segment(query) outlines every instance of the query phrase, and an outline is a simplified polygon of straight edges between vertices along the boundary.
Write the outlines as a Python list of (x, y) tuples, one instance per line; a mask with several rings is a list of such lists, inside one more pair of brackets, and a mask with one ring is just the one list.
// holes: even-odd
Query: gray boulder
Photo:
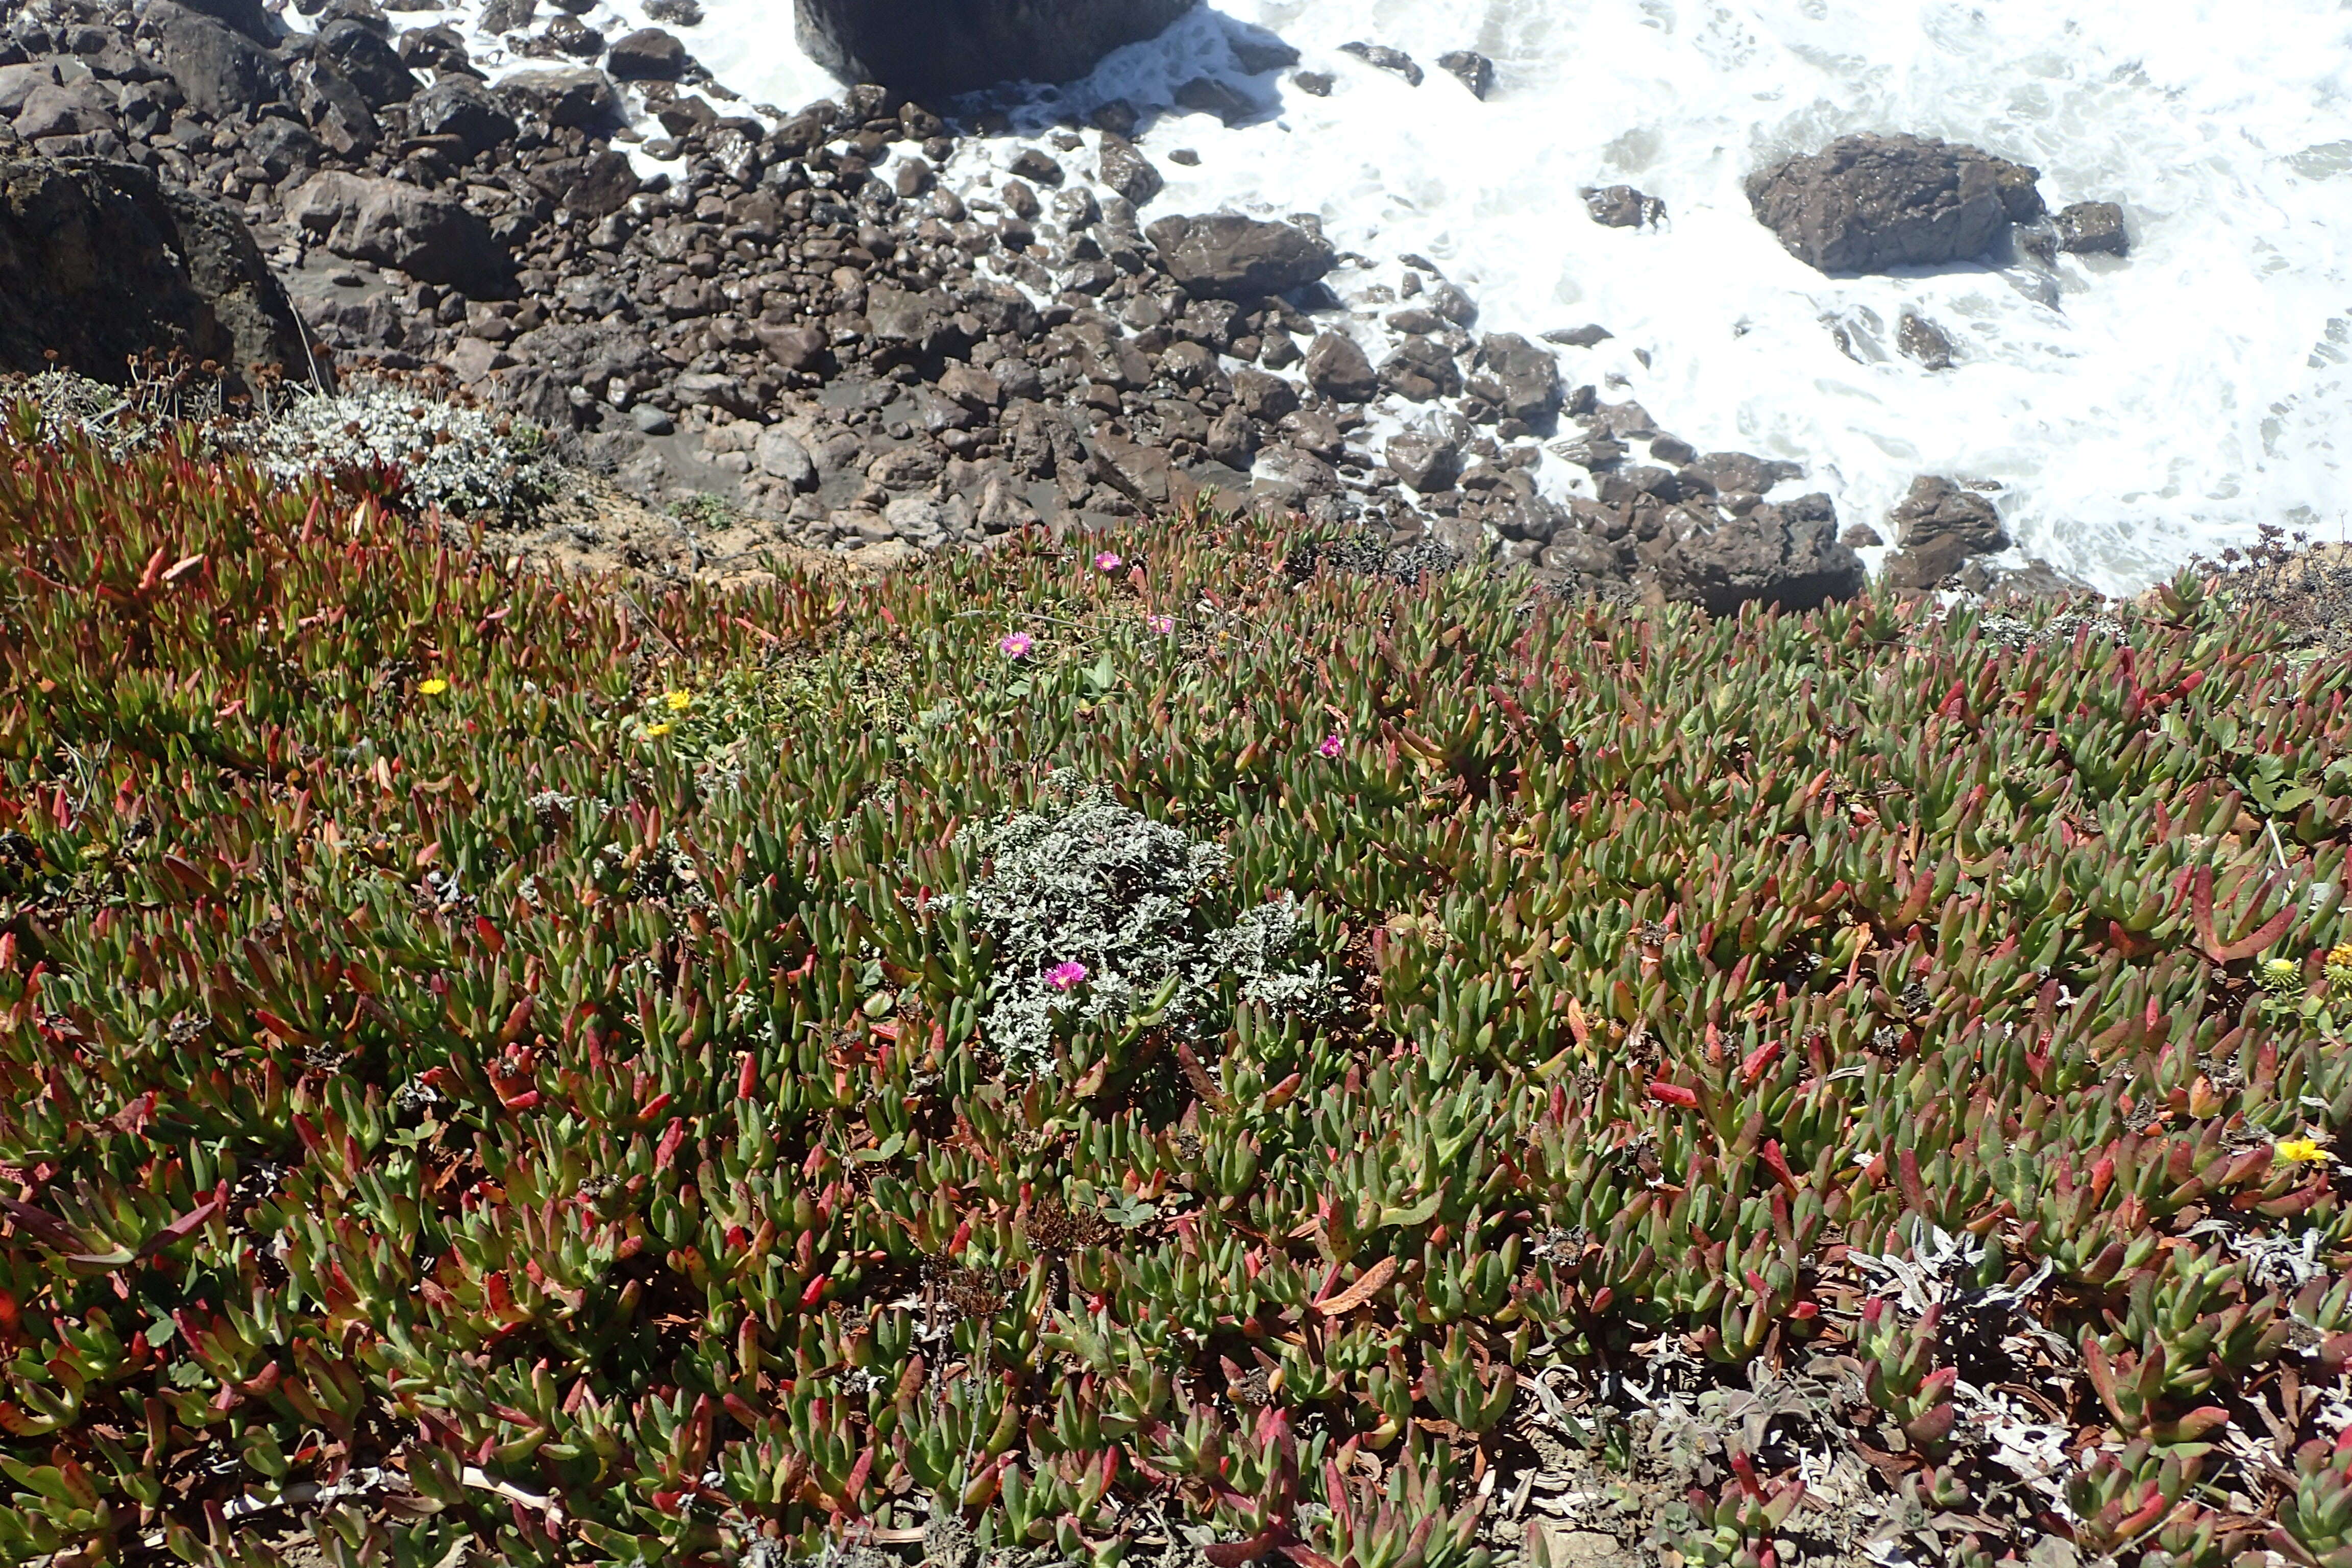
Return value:
[(41, 88), (58, 85), (60, 79), (58, 69), (53, 61), (45, 59), (0, 67), (0, 115), (14, 119), (25, 107), (34, 91)]
[(288, 218), (317, 236), (334, 255), (394, 267), (420, 280), (454, 288), (475, 299), (511, 296), (514, 281), (511, 259), (493, 238), (487, 224), (453, 196), (394, 181), (327, 171), (307, 181), (288, 202)]
[(1901, 266), (1938, 265), (1983, 258), (2007, 238), (2013, 225), (2038, 221), (2046, 211), (2037, 187), (2038, 171), (1967, 146), (1930, 138), (1859, 135), (1841, 138), (1819, 153), (1794, 157), (1749, 177), (1747, 188), (1754, 214), (1796, 256), (1827, 274), (1879, 272)]
[(114, 110), (115, 94), (90, 77), (68, 84), (36, 86), (14, 118), (16, 135), (29, 142), (55, 136), (79, 136), (120, 129)]
[(1320, 280), (1334, 266), (1336, 256), (1329, 243), (1294, 226), (1221, 213), (1199, 216), (1170, 216), (1151, 224), (1146, 232), (1174, 279), (1196, 297), (1223, 298), (1252, 302), (1269, 295), (1282, 294)]
[(1830, 601), (1860, 594), (1866, 575), (1860, 558), (1839, 540), (1834, 510), (1826, 495), (1810, 495), (1782, 506), (1757, 505), (1740, 516), (1726, 519), (1711, 510), (1676, 510), (1676, 525), (1655, 565), (1657, 585), (1668, 599), (1699, 605), (1714, 616), (1730, 616), (1750, 602), (1790, 611), (1812, 610)]
[(877, 83), (919, 99), (944, 99), (1007, 80), (1068, 81), (1086, 75), (1112, 49), (1158, 35), (1191, 7), (1194, 0), (794, 0), (798, 40), (811, 58), (846, 82)]
[(296, 379), (309, 379), (309, 362), (300, 324), (243, 223), (220, 204), (158, 181), (151, 172), (129, 163), (22, 159), (0, 161), (0, 368), (28, 373), (47, 368), (45, 351), (55, 350), (65, 366), (112, 383), (125, 380), (129, 360), (149, 351), (177, 352), (221, 364), (238, 386), (252, 367), (268, 366)]

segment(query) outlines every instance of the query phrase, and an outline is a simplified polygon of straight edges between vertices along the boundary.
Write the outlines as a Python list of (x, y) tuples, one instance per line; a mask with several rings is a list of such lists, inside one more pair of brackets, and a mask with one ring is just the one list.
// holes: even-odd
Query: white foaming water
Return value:
[[(2352, 341), (2352, 8), (2335, 0), (1903, 3), (1886, 0), (1217, 0), (1157, 39), (1121, 50), (1057, 100), (1078, 110), (1121, 97), (1147, 111), (1138, 140), (1170, 181), (1143, 217), (1224, 207), (1274, 216), (1315, 212), (1334, 243), (1375, 263), (1333, 275), (1369, 347), (1382, 336), (1368, 289), (1398, 282), (1401, 253), (1430, 257), (1481, 306), (1480, 330), (1528, 333), (1597, 321), (1617, 335), (1593, 351), (1560, 350), (1565, 375), (1641, 401), (1660, 424), (1704, 450), (1733, 447), (1800, 461), (1848, 520), (1878, 523), (1916, 473), (1991, 482), (2018, 545), (2110, 591), (2135, 588), (2273, 523), (2339, 538), (2348, 514), (2339, 470), (2352, 451), (2346, 365)], [(1751, 216), (1741, 183), (1750, 171), (1846, 132), (1937, 134), (2038, 166), (2052, 207), (2086, 199), (2124, 203), (2134, 245), (2127, 259), (2062, 257), (2055, 268), (1959, 266), (1894, 277), (1830, 279), (1793, 258)], [(839, 89), (799, 53), (782, 0), (703, 0), (709, 20), (683, 33), (700, 59), (746, 99), (790, 107)], [(1307, 96), (1283, 73), (1243, 77), (1228, 38), (1244, 26), (1270, 30), (1338, 80), (1329, 98)], [(1579, 187), (1632, 183), (1667, 204), (1659, 230), (1605, 229), (1584, 213)], [(1206, 73), (1262, 100), (1268, 113), (1237, 127), (1171, 109), (1179, 84)], [(1907, 309), (1937, 322), (1959, 349), (1952, 369), (1932, 373), (1892, 352), (1895, 325)], [(1403, 48), (1429, 71), (1419, 89), (1339, 51), (1352, 38)], [(1482, 104), (1433, 62), (1463, 47), (1497, 62), (1496, 91)], [(1013, 141), (966, 148), (950, 173), (963, 184), (1018, 150)], [(1825, 322), (1834, 319), (1871, 363), (1847, 357)], [(1563, 490), (1581, 472), (1552, 461), (1545, 483)], [(1033, 127), (1056, 100), (1031, 100)]]

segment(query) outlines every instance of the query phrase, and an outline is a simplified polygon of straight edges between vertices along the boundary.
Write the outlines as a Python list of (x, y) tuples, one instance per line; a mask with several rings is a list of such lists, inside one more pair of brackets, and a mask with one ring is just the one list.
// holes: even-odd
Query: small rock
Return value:
[(1589, 349), (1612, 338), (1614, 334), (1598, 324), (1588, 324), (1571, 329), (1557, 329), (1541, 333), (1543, 341), (1560, 345)]
[(406, 102), (420, 91), (420, 84), (385, 37), (359, 21), (345, 20), (333, 23), (320, 33), (316, 47), (320, 56), (357, 88), (371, 108), (379, 110), (395, 102)]
[(2108, 202), (2087, 202), (2072, 205), (2055, 215), (2061, 249), (2071, 254), (2102, 253), (2121, 257), (2128, 253), (2129, 243), (2121, 205)]
[(1882, 548), (1885, 543), (1883, 536), (1869, 524), (1858, 521), (1847, 526), (1840, 536), (1840, 542), (1852, 549)]
[(630, 410), (633, 426), (642, 434), (651, 437), (664, 437), (675, 433), (676, 423), (667, 412), (650, 403), (638, 403)]
[(1953, 362), (1954, 346), (1948, 336), (1933, 322), (1915, 312), (1906, 311), (1898, 323), (1897, 346), (1901, 353), (1930, 370), (1948, 369)]
[(1488, 97), (1494, 87), (1496, 71), (1493, 61), (1484, 55), (1466, 50), (1456, 50), (1442, 55), (1437, 62), (1440, 67), (1461, 80), (1475, 98), (1483, 101)]
[(1043, 149), (1024, 148), (1014, 157), (1009, 166), (1010, 172), (1018, 178), (1051, 188), (1056, 188), (1063, 184), (1066, 176), (1062, 165)]
[(1328, 98), (1336, 84), (1334, 77), (1327, 72), (1301, 71), (1293, 76), (1292, 81), (1303, 93), (1320, 98)]
[[(1697, 456), (1696, 449), (1687, 442), (1670, 435), (1664, 435), (1653, 438), (1649, 444), (1650, 454), (1654, 460), (1680, 468), (1695, 463)], [(1706, 479), (1712, 484), (1712, 475), (1706, 475)]]
[(1322, 394), (1342, 403), (1364, 403), (1379, 395), (1381, 383), (1368, 357), (1351, 337), (1329, 331), (1318, 334), (1305, 355), (1305, 374), (1309, 384)]
[(1359, 41), (1351, 41), (1339, 46), (1341, 51), (1354, 56), (1377, 68), (1402, 76), (1411, 86), (1419, 87), (1425, 78), (1421, 67), (1407, 54), (1392, 47)]
[(1299, 63), (1301, 57), (1297, 49), (1276, 37), (1255, 30), (1248, 31), (1234, 30), (1227, 34), (1228, 46), (1238, 68), (1245, 74), (1254, 75), (1287, 68)]
[(1172, 150), (1168, 155), (1169, 162), (1186, 167), (1198, 167), (1202, 161), (1198, 152), (1188, 148)]
[(1583, 189), (1580, 192), (1593, 220), (1608, 227), (1639, 227), (1654, 224), (1664, 217), (1665, 210), (1664, 202), (1629, 185), (1621, 184), (1605, 187)]

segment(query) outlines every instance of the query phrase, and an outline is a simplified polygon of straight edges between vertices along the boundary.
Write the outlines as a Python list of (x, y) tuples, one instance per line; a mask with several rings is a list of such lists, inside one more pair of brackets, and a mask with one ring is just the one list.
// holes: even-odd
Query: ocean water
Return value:
[[(1318, 216), (1336, 246), (1368, 261), (1333, 276), (1369, 345), (1406, 252), (1432, 258), (1481, 306), (1481, 329), (1528, 333), (1599, 322), (1616, 335), (1594, 350), (1560, 349), (1565, 374), (1643, 404), (1660, 425), (1704, 450), (1734, 447), (1802, 462), (1848, 521), (1879, 521), (1917, 473), (1990, 485), (2019, 546), (2113, 592), (2137, 588), (2272, 524), (2337, 540), (2352, 512), (2343, 471), (2352, 449), (2352, 5), (2334, 0), (2089, 0), (2073, 6), (1998, 0), (1216, 0), (1156, 39), (1118, 51), (1087, 80), (1014, 103), (1017, 128), (1123, 97), (1147, 114), (1138, 140), (1170, 182), (1143, 216), (1212, 209)], [(2088, 199), (2123, 204), (2132, 254), (1831, 279), (1793, 258), (1750, 216), (1741, 181), (1760, 165), (1862, 130), (1941, 135), (2037, 166), (2052, 207)], [(787, 0), (703, 0), (707, 21), (680, 31), (696, 55), (746, 100), (790, 109), (838, 89), (796, 49)], [(1286, 71), (1244, 75), (1231, 39), (1276, 35), (1337, 81), (1328, 99), (1301, 92)], [(1634, 232), (1591, 222), (1578, 189), (1624, 182), (1665, 202), (1664, 225)], [(1235, 126), (1173, 108), (1177, 87), (1201, 74), (1223, 78), (1264, 107)], [(1907, 310), (1937, 323), (1958, 347), (1954, 367), (1933, 373), (1894, 352), (1895, 325)], [(965, 144), (950, 183), (977, 190), (1024, 144), (1017, 136)], [(1434, 63), (1459, 47), (1492, 57), (1498, 82), (1483, 103)], [(1419, 88), (1340, 51), (1353, 38), (1403, 48), (1428, 72)], [(640, 0), (619, 0), (587, 18), (635, 25)], [(1582, 472), (1552, 460), (1544, 482), (1564, 493)]]

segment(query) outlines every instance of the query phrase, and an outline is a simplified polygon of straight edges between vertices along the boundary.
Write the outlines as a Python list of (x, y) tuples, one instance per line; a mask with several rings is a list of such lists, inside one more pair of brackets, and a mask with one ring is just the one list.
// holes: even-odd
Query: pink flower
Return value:
[(1172, 635), (1175, 626), (1173, 616), (1163, 614), (1149, 616), (1146, 621), (1147, 628), (1153, 633), (1163, 636)]
[(1099, 553), (1095, 557), (1094, 563), (1098, 570), (1106, 574), (1117, 571), (1124, 563), (1121, 557), (1114, 552), (1106, 551)]
[(1343, 749), (1343, 742), (1341, 736), (1335, 732), (1328, 736), (1317, 748), (1318, 754), (1327, 759), (1334, 759), (1339, 756)]
[(1046, 985), (1058, 993), (1067, 993), (1087, 979), (1088, 972), (1083, 964), (1075, 961), (1066, 961), (1047, 972), (1044, 978)]
[(1006, 657), (1016, 659), (1025, 658), (1034, 647), (1034, 639), (1024, 632), (1012, 632), (1001, 638), (998, 647)]

